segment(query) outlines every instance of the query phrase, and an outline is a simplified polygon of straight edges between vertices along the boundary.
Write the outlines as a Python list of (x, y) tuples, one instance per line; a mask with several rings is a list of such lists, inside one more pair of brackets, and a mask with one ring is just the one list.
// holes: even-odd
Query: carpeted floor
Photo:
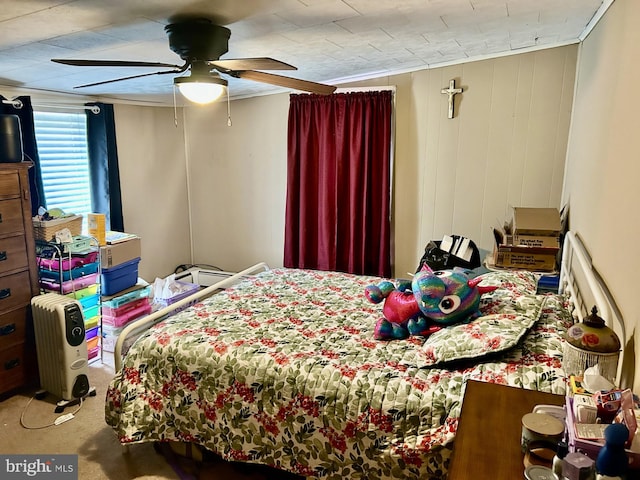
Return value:
[[(119, 444), (113, 431), (104, 423), (104, 397), (106, 388), (114, 373), (112, 359), (106, 356), (103, 362), (96, 362), (90, 365), (89, 382), (96, 390), (96, 396), (87, 397), (73, 419), (59, 425), (40, 428), (52, 423), (61, 413), (55, 413), (56, 399), (48, 396), (43, 399), (34, 399), (35, 390), (26, 390), (0, 401), (0, 454), (78, 454), (79, 479), (110, 479), (125, 480), (129, 479), (234, 480), (293, 480), (299, 478), (289, 474), (254, 465), (233, 464), (212, 456), (205, 462), (196, 462), (174, 454), (172, 450), (151, 444), (132, 445), (126, 450)], [(77, 406), (67, 406), (64, 413), (70, 413), (77, 410)], [(28, 428), (21, 424), (21, 415), (24, 423)]]
[[(0, 402), (0, 453), (7, 454), (78, 454), (79, 479), (175, 479), (179, 478), (168, 463), (154, 449), (152, 444), (135, 445), (130, 447), (127, 452), (119, 443), (111, 428), (104, 421), (104, 397), (107, 385), (113, 375), (113, 368), (107, 363), (96, 362), (91, 365), (89, 375), (90, 385), (96, 388), (96, 396), (86, 398), (73, 419), (59, 425), (42, 428), (25, 428), (21, 423), (21, 415), (25, 425), (29, 427), (40, 427), (51, 424), (60, 414), (55, 412), (57, 399), (50, 395), (41, 400), (33, 398), (35, 390), (22, 391)], [(78, 406), (67, 406), (65, 413), (76, 411)]]

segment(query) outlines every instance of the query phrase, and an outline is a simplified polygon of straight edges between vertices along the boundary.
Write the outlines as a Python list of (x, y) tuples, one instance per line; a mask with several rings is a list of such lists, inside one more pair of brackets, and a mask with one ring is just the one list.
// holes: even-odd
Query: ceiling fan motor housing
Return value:
[(67, 59), (51, 59), (55, 62), (74, 66), (133, 67), (159, 67), (171, 69), (113, 79), (79, 86), (74, 88), (89, 87), (153, 75), (168, 74), (179, 74), (189, 71), (189, 75), (174, 77), (174, 84), (185, 87), (189, 84), (216, 84), (224, 87), (229, 83), (216, 72), (237, 78), (251, 80), (312, 93), (325, 95), (333, 93), (337, 87), (264, 72), (260, 70), (297, 70), (292, 65), (267, 57), (232, 59), (220, 60), (221, 56), (228, 52), (228, 44), (231, 32), (228, 28), (214, 24), (212, 20), (198, 16), (173, 16), (165, 27), (171, 50), (180, 56), (184, 62), (182, 66), (159, 62)]
[(231, 33), (229, 29), (225, 27), (213, 24), (210, 20), (203, 18), (196, 18), (166, 25), (165, 30), (168, 35), (170, 48), (184, 60), (199, 60), (204, 61), (213, 60), (217, 60), (228, 51), (228, 42)]

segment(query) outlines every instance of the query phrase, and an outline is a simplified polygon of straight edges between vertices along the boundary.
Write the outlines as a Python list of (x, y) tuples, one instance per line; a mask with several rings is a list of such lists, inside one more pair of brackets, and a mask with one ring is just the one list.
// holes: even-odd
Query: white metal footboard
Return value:
[(120, 334), (117, 339), (114, 350), (114, 355), (115, 371), (119, 372), (122, 366), (122, 351), (124, 343), (128, 336), (144, 331), (167, 316), (195, 301), (200, 300), (213, 294), (220, 290), (231, 286), (244, 276), (253, 274), (271, 269), (266, 263), (260, 262), (248, 268), (195, 293), (194, 294), (149, 315), (133, 321), (127, 325)]
[[(564, 242), (561, 269), (559, 291), (567, 295), (572, 306), (574, 315), (580, 322), (591, 313), (591, 308), (595, 305), (598, 310), (598, 315), (604, 319), (609, 327), (615, 331), (624, 347), (626, 340), (626, 330), (622, 316), (605, 282), (593, 266), (591, 259), (584, 245), (578, 235), (571, 231), (566, 233)], [(618, 379), (620, 379), (624, 353), (623, 347), (618, 365)]]

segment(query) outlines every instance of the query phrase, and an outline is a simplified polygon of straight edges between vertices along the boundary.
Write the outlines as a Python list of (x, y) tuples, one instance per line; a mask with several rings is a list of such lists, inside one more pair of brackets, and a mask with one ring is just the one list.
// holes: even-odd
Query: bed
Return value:
[[(195, 304), (168, 317), (169, 308), (126, 328), (116, 344), (116, 374), (106, 394), (105, 418), (124, 445), (146, 442), (188, 442), (207, 448), (228, 460), (264, 464), (305, 477), (334, 479), (351, 478), (401, 478), (442, 479), (446, 475), (467, 380), (474, 379), (564, 395), (567, 382), (562, 367), (563, 334), (595, 294), (583, 292), (583, 288), (595, 290), (596, 301), (609, 302), (576, 236), (570, 234), (565, 244), (561, 294), (536, 295), (537, 275), (524, 271), (499, 271), (484, 273), (481, 285), (494, 285), (500, 288), (481, 297), (482, 316), (472, 322), (449, 327), (429, 336), (382, 342), (373, 339), (373, 329), (382, 307), (366, 301), (363, 288), (381, 279), (333, 272), (276, 268), (268, 269), (263, 263), (198, 293)], [(122, 360), (120, 353), (132, 331), (137, 338)], [(179, 310), (195, 300), (191, 297), (172, 306)], [(225, 290), (219, 288), (237, 282)]]

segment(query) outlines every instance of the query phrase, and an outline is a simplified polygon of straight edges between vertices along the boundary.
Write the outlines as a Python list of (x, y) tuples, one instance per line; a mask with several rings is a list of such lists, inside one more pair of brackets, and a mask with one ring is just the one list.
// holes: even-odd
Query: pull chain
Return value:
[(228, 116), (227, 123), (228, 127), (232, 127), (232, 123), (230, 111), (230, 106), (229, 89), (227, 88), (227, 112)]
[(173, 96), (174, 116), (174, 124), (177, 129), (178, 124), (177, 117), (176, 94), (176, 89), (175, 84), (172, 89)]

